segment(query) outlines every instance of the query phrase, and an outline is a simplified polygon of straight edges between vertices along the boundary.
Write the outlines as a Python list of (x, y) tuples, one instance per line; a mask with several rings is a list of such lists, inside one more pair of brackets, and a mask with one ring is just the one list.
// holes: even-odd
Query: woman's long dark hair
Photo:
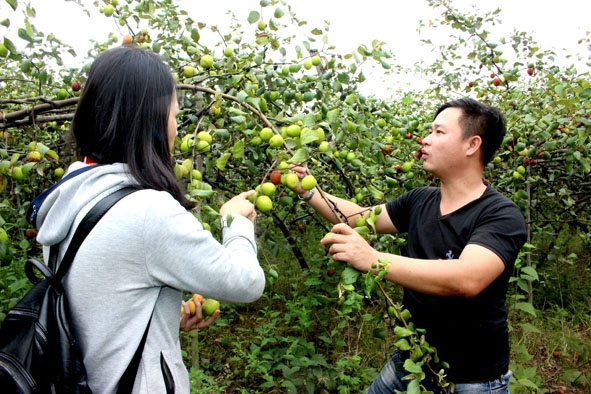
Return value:
[(128, 165), (131, 174), (142, 187), (168, 192), (188, 210), (195, 205), (186, 198), (182, 186), (174, 174), (167, 134), (169, 110), (175, 93), (176, 85), (170, 69), (161, 57), (153, 53), (136, 47), (122, 46), (102, 52), (92, 64), (74, 116), (71, 129), (80, 155), (89, 157), (100, 164), (123, 163)]

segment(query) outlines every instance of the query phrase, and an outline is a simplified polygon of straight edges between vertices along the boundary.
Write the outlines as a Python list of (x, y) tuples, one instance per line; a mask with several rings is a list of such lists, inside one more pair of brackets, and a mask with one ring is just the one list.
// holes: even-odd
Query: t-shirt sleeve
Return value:
[(413, 210), (413, 204), (422, 199), (424, 199), (427, 194), (431, 193), (431, 188), (416, 188), (405, 193), (393, 200), (386, 203), (386, 209), (391, 220), (399, 233), (404, 233), (408, 232), (411, 219), (411, 215)]
[(502, 204), (494, 204), (495, 208), (488, 211), (480, 220), (480, 222), (470, 238), (468, 244), (476, 244), (484, 247), (492, 251), (500, 257), (506, 267), (513, 264), (526, 240), (527, 232), (525, 221), (522, 213), (518, 207), (509, 201)]

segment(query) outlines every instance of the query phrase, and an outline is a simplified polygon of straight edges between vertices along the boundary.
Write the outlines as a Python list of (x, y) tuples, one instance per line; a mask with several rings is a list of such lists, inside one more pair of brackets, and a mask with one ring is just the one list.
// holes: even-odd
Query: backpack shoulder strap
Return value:
[(121, 189), (107, 196), (101, 200), (87, 213), (78, 226), (66, 251), (63, 258), (60, 263), (55, 278), (57, 283), (60, 283), (62, 279), (68, 271), (79, 248), (83, 241), (93, 228), (109, 209), (117, 202), (124, 197), (140, 189), (130, 186)]

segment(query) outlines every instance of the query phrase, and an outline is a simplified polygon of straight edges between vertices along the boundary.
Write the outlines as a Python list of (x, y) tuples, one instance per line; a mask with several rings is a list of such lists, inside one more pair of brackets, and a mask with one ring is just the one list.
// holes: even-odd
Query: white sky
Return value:
[[(299, 19), (308, 21), (308, 27), (323, 27), (325, 19), (330, 22), (329, 42), (335, 45), (338, 53), (352, 52), (360, 43), (370, 47), (373, 38), (387, 43), (386, 48), (395, 54), (397, 63), (408, 66), (430, 55), (421, 45), (418, 30), (419, 20), (427, 21), (436, 16), (425, 0), (288, 0)], [(591, 0), (453, 0), (453, 5), (461, 11), (467, 11), (475, 7), (483, 12), (501, 8), (502, 25), (494, 27), (494, 33), (510, 32), (514, 29), (531, 33), (543, 49), (555, 49), (560, 52), (565, 47), (569, 53), (575, 52), (588, 57), (591, 52), (577, 43), (591, 28)], [(29, 0), (38, 13), (33, 23), (36, 27), (46, 33), (53, 33), (67, 43), (75, 47), (80, 55), (84, 55), (91, 39), (103, 41), (109, 32), (122, 33), (115, 20), (100, 15), (89, 18), (80, 11), (80, 7), (64, 0)], [(180, 8), (185, 8), (193, 19), (219, 25), (221, 29), (228, 25), (229, 17), (226, 12), (231, 9), (242, 24), (247, 25), (247, 17), (250, 10), (262, 11), (264, 20), (271, 18), (274, 7), (261, 8), (258, 0), (177, 0)], [(10, 10), (3, 0), (0, 5), (0, 19)], [(382, 84), (375, 78), (375, 87), (367, 87), (370, 94)], [(429, 33), (421, 38), (438, 39)], [(24, 0), (18, 0), (22, 10)], [(15, 35), (16, 27), (10, 26)]]

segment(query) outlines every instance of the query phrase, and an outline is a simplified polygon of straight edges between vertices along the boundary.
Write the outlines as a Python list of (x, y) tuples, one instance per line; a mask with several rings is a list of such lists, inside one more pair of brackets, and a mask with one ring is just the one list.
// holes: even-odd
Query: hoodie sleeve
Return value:
[(148, 272), (155, 282), (182, 290), (201, 294), (221, 301), (239, 303), (256, 301), (262, 294), (265, 284), (265, 276), (257, 258), (257, 250), (253, 224), (245, 217), (235, 217), (230, 226), (223, 230), (223, 243), (216, 240), (210, 231), (204, 230), (200, 222), (167, 193), (161, 192), (148, 191), (136, 193), (138, 198), (143, 194), (150, 194), (145, 212), (145, 219), (142, 226), (145, 264)]

